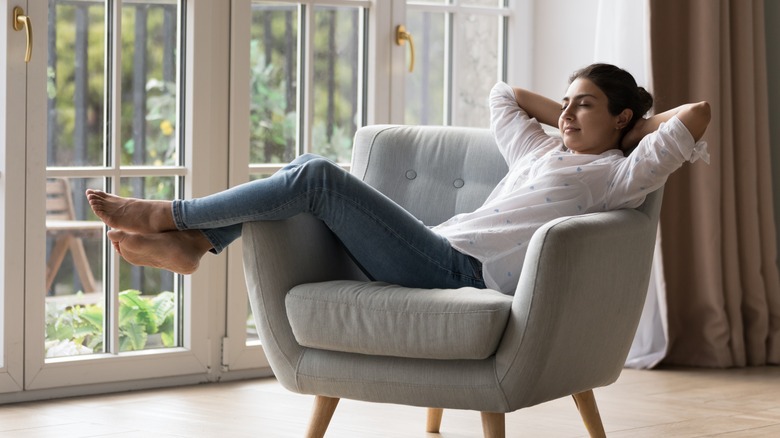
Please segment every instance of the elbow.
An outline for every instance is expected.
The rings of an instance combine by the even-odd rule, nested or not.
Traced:
[[[695,141],[699,141],[703,136],[711,120],[711,107],[708,101],[701,101],[701,102],[690,104],[684,111],[680,118],[689,130]]]
[[[711,107],[708,101],[702,101],[693,105],[693,110],[702,121],[706,125],[704,126],[708,125],[711,119]]]

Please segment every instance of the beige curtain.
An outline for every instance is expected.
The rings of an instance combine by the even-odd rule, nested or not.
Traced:
[[[780,364],[780,281],[776,262],[777,253],[772,201],[763,0],[651,0],[650,8],[653,78],[657,113],[687,102],[709,100],[713,117],[705,138],[711,149],[712,165],[688,165],[671,176],[666,186],[661,221],[664,267],[666,275],[670,345],[664,363],[671,364],[713,367]]]

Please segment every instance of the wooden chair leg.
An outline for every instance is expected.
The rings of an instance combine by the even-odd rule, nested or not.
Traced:
[[[46,291],[50,290],[53,282],[66,254],[69,247],[71,238],[68,236],[58,236],[56,239],[53,247],[47,261],[46,287]]]
[[[308,438],[323,438],[339,401],[339,398],[334,398],[323,396],[316,396],[314,407],[308,430],[305,436]]]
[[[431,433],[439,433],[442,419],[443,412],[443,408],[428,408],[427,415],[427,419],[426,432]]]
[[[606,436],[602,421],[598,409],[592,389],[587,391],[572,395],[588,432],[591,438],[605,438]]]
[[[505,438],[505,414],[503,413],[482,412],[481,415],[484,438]]]
[[[70,243],[70,248],[76,270],[81,282],[84,292],[95,292],[98,290],[96,286],[94,277],[92,273],[83,243],[82,238],[73,238]]]

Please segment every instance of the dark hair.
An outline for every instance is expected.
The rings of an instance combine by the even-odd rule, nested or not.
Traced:
[[[611,64],[595,63],[574,72],[569,79],[569,84],[578,78],[588,79],[601,89],[606,95],[608,99],[608,109],[611,114],[616,116],[627,108],[632,110],[633,114],[632,119],[621,132],[625,133],[631,130],[638,120],[648,112],[653,104],[653,98],[650,93],[643,88],[638,86],[633,76],[624,70]]]

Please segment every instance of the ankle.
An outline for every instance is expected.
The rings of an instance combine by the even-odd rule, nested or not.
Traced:
[[[212,244],[206,237],[201,230],[187,230],[183,231],[184,235],[190,242],[191,247],[200,258],[213,248]]]
[[[172,231],[178,230],[173,217],[172,206],[172,201],[160,201],[161,202],[157,207],[156,213],[154,217],[154,221],[157,226],[159,232]]]

